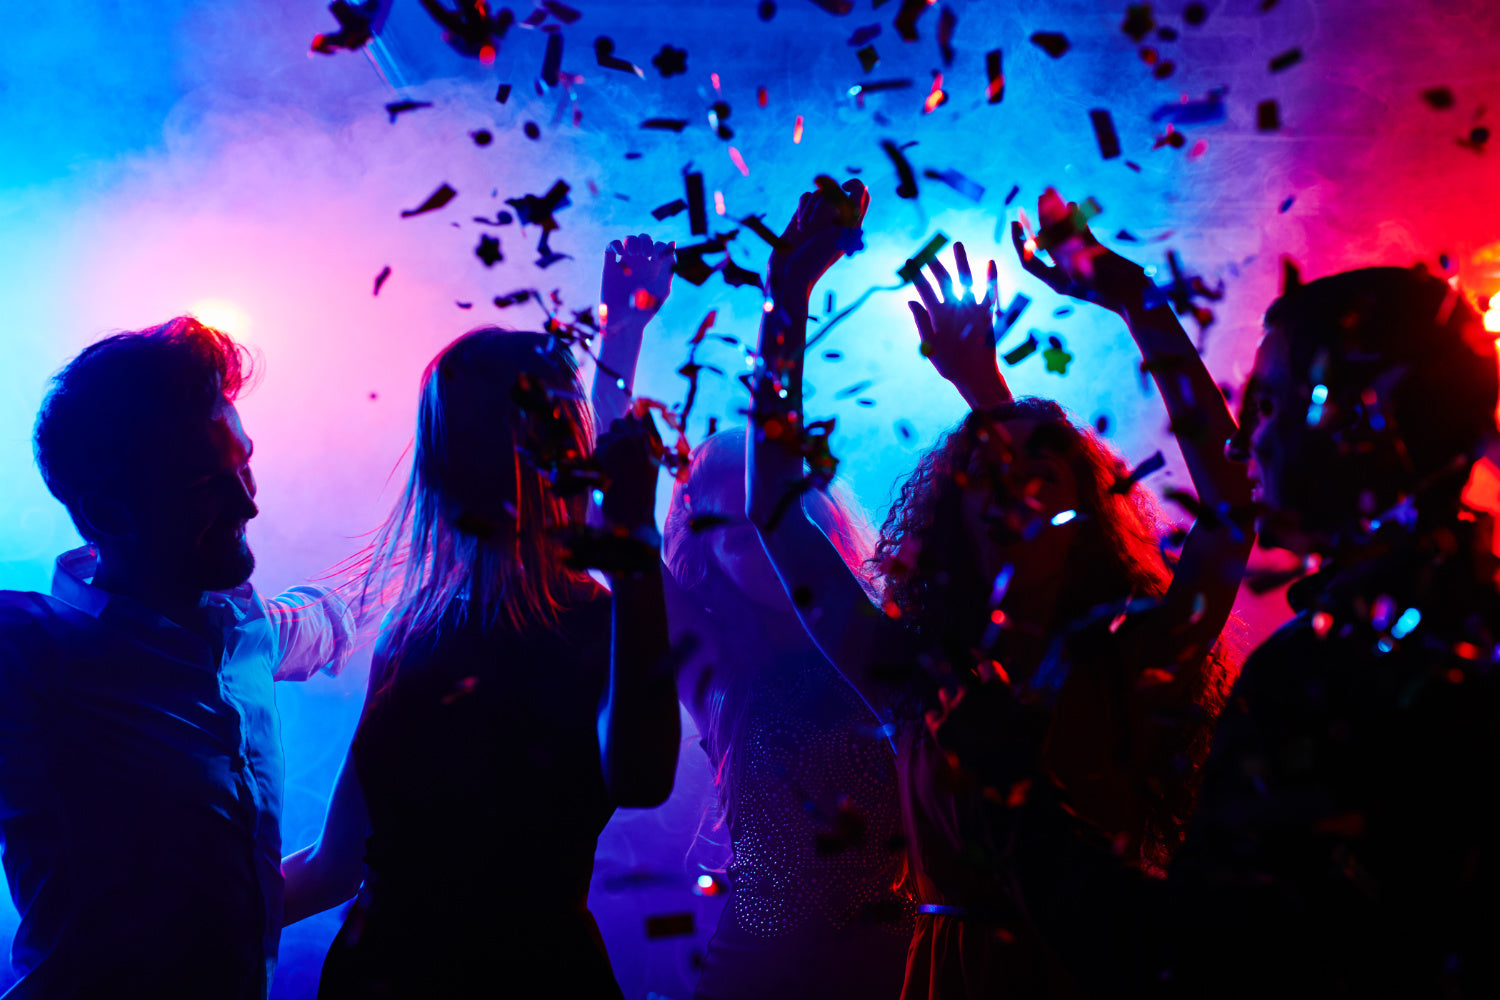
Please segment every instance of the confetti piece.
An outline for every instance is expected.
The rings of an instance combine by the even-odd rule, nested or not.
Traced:
[[[869,380],[864,380],[839,390],[834,394],[834,398],[839,400],[846,399],[856,396],[868,389],[873,383]]]
[[[687,204],[683,199],[678,199],[651,210],[651,214],[656,221],[661,221],[687,210]]]
[[[855,30],[846,43],[851,46],[862,46],[878,37],[882,32],[882,26],[877,23],[860,28]]]
[[[1018,184],[1013,186],[1008,193],[1004,202],[1005,207],[1011,205],[1021,190]]]
[[[721,139],[727,140],[732,139],[734,135],[733,130],[724,122],[731,114],[730,104],[723,101],[718,101],[711,105],[709,113],[709,120],[710,126]]]
[[[894,26],[899,36],[907,42],[920,40],[917,31],[917,21],[926,11],[930,5],[931,0],[901,0],[901,6],[894,20]]]
[[[1275,99],[1269,99],[1257,103],[1256,114],[1257,130],[1262,131],[1275,131],[1281,128],[1281,119],[1279,105]]]
[[[794,144],[800,144],[803,135],[804,127],[804,118],[801,114],[795,117],[792,140]]]
[[[1200,2],[1195,2],[1187,4],[1183,11],[1183,20],[1187,25],[1195,27],[1201,26],[1206,20],[1208,13],[1206,6]]]
[[[523,127],[523,131],[527,138],[536,141],[540,136],[540,127],[534,122],[527,121]]]
[[[984,187],[973,181],[957,171],[952,169],[937,171],[930,169],[923,170],[923,176],[943,183],[974,202],[980,201],[985,191]]]
[[[541,83],[548,89],[557,87],[559,83],[559,75],[563,46],[563,35],[559,32],[553,31],[548,34],[540,78]]]
[[[867,73],[871,72],[879,63],[879,56],[874,46],[866,46],[857,50],[856,55],[864,72]]]
[[[486,234],[481,236],[480,242],[475,251],[476,255],[487,267],[491,267],[495,264],[503,260],[499,239]]]
[[[1295,201],[1295,195],[1289,196],[1280,204],[1279,213],[1284,214],[1292,207]]]
[[[652,118],[644,120],[641,124],[641,129],[666,131],[681,133],[688,123],[685,119]]]
[[[480,129],[469,133],[472,140],[477,146],[485,147],[491,144],[493,140],[493,134],[488,130],[484,129]]]
[[[597,64],[602,67],[632,74],[644,80],[644,71],[638,66],[614,55],[615,49],[615,42],[607,36],[600,36],[595,41],[594,46]]]
[[[836,16],[845,16],[853,10],[853,0],[811,0],[814,4],[827,12]]]
[[[1302,50],[1298,47],[1286,51],[1272,58],[1269,62],[1269,70],[1273,73],[1280,72],[1302,61],[1303,57]]]
[[[485,225],[496,226],[503,226],[512,224],[514,219],[510,212],[500,211],[493,220],[480,216],[472,217],[472,221]]]
[[[346,0],[335,0],[328,8],[339,24],[339,31],[332,33],[315,35],[310,46],[312,51],[330,56],[340,49],[354,51],[364,46],[373,37],[373,24],[380,7],[379,0],[368,0],[362,3],[351,3]]]
[[[914,82],[910,77],[867,82],[850,88],[850,96],[862,97],[865,93],[875,93],[894,90],[908,89],[914,86]]]
[[[1102,158],[1107,160],[1119,157],[1122,153],[1117,133],[1110,112],[1106,109],[1091,109],[1089,113]]]
[[[895,423],[894,428],[898,436],[904,443],[908,443],[914,440],[916,433],[914,428],[907,420],[899,420]]]
[[[533,291],[528,289],[515,291],[506,295],[496,296],[493,301],[496,308],[506,308],[524,303],[531,299]]]
[[[908,284],[919,273],[921,268],[931,262],[939,251],[949,242],[945,234],[938,231],[924,246],[920,251],[906,262],[896,273]]]
[[[686,191],[689,215],[690,232],[694,235],[705,235],[707,231],[707,223],[703,176],[700,172],[692,172],[685,175]]]
[[[1438,86],[1422,91],[1421,95],[1423,100],[1435,110],[1444,110],[1454,107],[1455,99],[1452,90],[1447,86]]]
[[[1137,483],[1165,467],[1166,462],[1163,453],[1158,451],[1140,464],[1134,469],[1115,483],[1111,488],[1111,492],[1118,494],[1128,493]]]
[[[580,12],[561,3],[556,0],[542,0],[542,6],[566,24],[572,24],[581,18]]]
[[[416,209],[405,210],[401,211],[401,217],[406,218],[437,210],[445,206],[456,196],[457,192],[445,183],[435,191]]]
[[[1070,44],[1065,35],[1058,32],[1035,32],[1030,37],[1030,41],[1036,45],[1053,58],[1058,59],[1070,50]]]
[[[765,108],[768,104],[768,93],[765,87],[758,87],[757,94],[757,102],[760,108]]]
[[[391,267],[387,265],[378,274],[374,282],[373,295],[378,296],[381,289],[391,273]]]
[[[957,23],[957,16],[951,9],[945,5],[940,12],[937,34],[937,42],[942,60],[945,67],[952,67],[955,53],[952,43]]]
[[[1168,121],[1178,125],[1220,123],[1226,119],[1226,110],[1223,89],[1215,89],[1202,99],[1194,101],[1185,100],[1161,105],[1154,110],[1151,116],[1153,122]]]
[[[929,114],[938,107],[946,103],[948,98],[946,92],[942,89],[943,75],[939,72],[934,72],[932,85],[929,93],[924,102],[924,114]]]
[[[1110,417],[1106,414],[1100,414],[1094,421],[1094,426],[1097,433],[1101,435],[1108,435],[1111,424]]]
[[[892,140],[882,140],[881,146],[893,163],[897,173],[899,182],[896,191],[898,197],[905,199],[912,199],[917,197],[918,189],[914,173],[910,164],[898,146]]]
[[[508,101],[512,88],[511,84],[499,84],[495,100],[499,103],[504,104]]]
[[[686,70],[687,51],[664,44],[662,48],[651,61],[663,78],[668,78],[674,75],[684,74]]]
[[[394,124],[400,114],[423,108],[433,107],[432,102],[411,100],[403,100],[387,103],[385,109],[389,116],[389,121]]]
[[[1149,4],[1133,4],[1127,7],[1125,19],[1121,26],[1121,30],[1136,43],[1141,43],[1155,26],[1154,16]]]
[[[774,249],[778,249],[780,245],[779,237],[765,225],[762,216],[751,215],[738,220],[737,221],[753,232]]]
[[[1005,312],[998,317],[995,325],[997,342],[1009,329],[1013,327],[1032,300],[1024,294],[1017,292],[1006,308]]]
[[[1000,103],[1003,99],[1005,87],[1005,78],[1003,73],[1002,50],[997,48],[986,53],[986,73],[987,77],[986,94],[987,103],[992,104]]]
[[[761,278],[758,273],[735,264],[732,260],[726,260],[721,269],[726,283],[733,287],[742,287],[748,285],[752,285],[757,288],[761,288]]]
[[[757,9],[759,19],[764,22],[769,22],[775,15],[777,7],[773,0],[762,0]]]
[[[1068,366],[1075,357],[1066,351],[1060,339],[1056,336],[1048,336],[1049,347],[1042,354],[1046,371],[1060,375],[1066,375]]]
[[[1007,365],[1013,366],[1019,363],[1037,350],[1038,345],[1037,336],[1033,333],[1028,335],[1027,341],[1002,356]]]

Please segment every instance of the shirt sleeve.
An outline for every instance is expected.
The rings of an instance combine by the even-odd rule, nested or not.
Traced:
[[[294,587],[264,602],[266,615],[276,633],[279,655],[274,674],[275,680],[306,680],[320,671],[334,677],[342,670],[353,649],[356,630],[354,615],[348,605],[331,589],[304,585]]]

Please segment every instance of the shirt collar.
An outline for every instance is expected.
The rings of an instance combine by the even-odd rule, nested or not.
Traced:
[[[51,589],[51,596],[98,620],[108,606],[115,605],[115,611],[124,610],[120,605],[136,603],[94,587],[90,582],[98,569],[98,554],[91,546],[84,546],[61,554],[56,560]],[[249,617],[253,604],[253,587],[247,582],[229,591],[209,592],[206,596],[207,603],[215,610],[214,619],[226,629],[232,629]],[[147,610],[141,607],[136,617]]]

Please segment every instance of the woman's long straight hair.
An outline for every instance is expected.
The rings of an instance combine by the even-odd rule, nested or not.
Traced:
[[[559,530],[582,520],[584,496],[560,497],[548,474],[588,455],[592,446],[591,422],[572,355],[549,336],[486,327],[462,335],[436,356],[423,373],[411,470],[405,490],[353,568],[363,571],[357,602],[362,620],[369,620],[375,608],[389,607],[383,636],[388,684],[402,653],[416,637],[436,630],[446,621],[476,621],[487,627],[503,619],[511,628],[556,627],[560,610],[593,588],[588,575],[564,566],[555,536]]]

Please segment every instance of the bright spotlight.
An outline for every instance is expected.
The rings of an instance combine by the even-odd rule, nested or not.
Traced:
[[[202,300],[191,307],[188,311],[201,322],[235,338],[243,337],[248,331],[251,324],[247,314],[233,303],[223,300]]]

